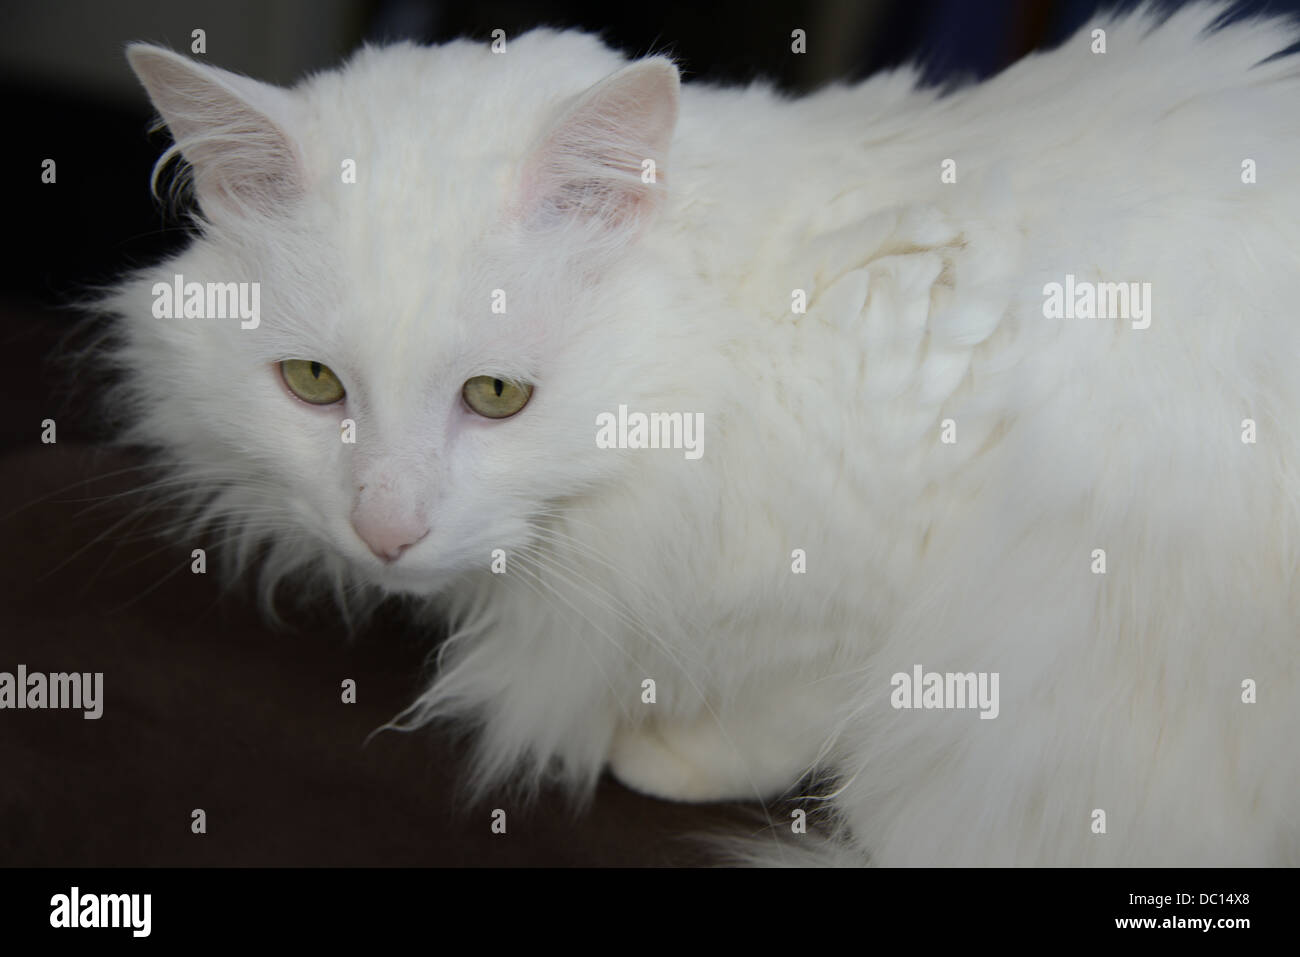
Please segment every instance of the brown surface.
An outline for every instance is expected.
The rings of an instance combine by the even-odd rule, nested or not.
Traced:
[[[401,615],[388,611],[350,640],[325,607],[281,630],[267,627],[245,588],[224,592],[215,567],[202,577],[189,572],[189,545],[151,537],[158,520],[149,516],[108,531],[141,503],[137,496],[104,497],[140,482],[131,475],[101,478],[133,461],[71,441],[43,447],[34,439],[0,458],[0,670],[104,672],[104,717],[86,721],[79,711],[0,710],[0,865],[648,865],[699,862],[698,850],[674,836],[719,827],[744,815],[737,808],[680,806],[642,798],[605,779],[589,811],[576,813],[558,795],[545,795],[530,809],[499,796],[473,808],[459,800],[460,752],[446,728],[365,737],[406,705],[419,688],[431,640],[404,627]],[[508,834],[490,834],[490,810],[507,809]],[[357,680],[358,704],[340,703],[342,679]],[[189,832],[193,808],[207,811],[208,834]]]

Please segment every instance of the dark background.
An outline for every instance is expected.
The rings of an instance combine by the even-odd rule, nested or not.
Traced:
[[[105,671],[105,717],[96,723],[69,712],[0,712],[0,865],[313,864],[662,864],[694,860],[693,851],[669,837],[746,819],[740,808],[674,806],[641,798],[606,780],[587,814],[549,795],[529,808],[503,797],[472,807],[457,796],[461,744],[445,730],[364,739],[410,700],[422,682],[431,638],[412,631],[396,605],[351,637],[327,607],[294,611],[283,628],[270,628],[240,587],[224,593],[217,575],[189,575],[189,544],[156,539],[159,515],[130,492],[151,474],[131,453],[105,451],[91,368],[72,376],[57,358],[76,314],[65,306],[127,267],[158,260],[188,236],[182,221],[168,218],[149,193],[150,167],[167,144],[166,133],[148,135],[152,110],[122,56],[127,42],[147,39],[189,53],[191,29],[206,29],[208,62],[285,85],[336,63],[361,42],[403,38],[433,41],[548,25],[593,29],[630,54],[671,51],[689,78],[732,83],[766,76],[793,93],[919,58],[933,84],[989,76],[1033,50],[1059,43],[1096,13],[1094,0],[897,0],[691,3],[497,2],[453,4],[419,0],[160,0],[8,3],[0,37],[0,101],[6,105],[4,158],[9,241],[0,261],[0,374],[5,396],[0,442],[0,671]],[[488,812],[497,805],[510,809],[508,837],[490,835]],[[358,704],[340,705],[338,686],[346,676],[358,681]],[[808,33],[808,54],[790,54],[790,32],[798,26]],[[190,834],[190,810],[208,811],[209,834]],[[58,445],[40,444],[41,420],[58,420]],[[41,161],[57,160],[57,184],[41,184]],[[1300,0],[1240,7],[1294,11]]]

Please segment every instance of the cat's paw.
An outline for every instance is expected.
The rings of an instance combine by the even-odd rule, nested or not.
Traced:
[[[731,783],[707,767],[700,767],[672,749],[652,725],[633,728],[623,727],[615,735],[609,759],[609,769],[616,779],[632,790],[661,799],[686,802],[705,802],[746,796],[735,794]]]
[[[739,760],[735,746],[703,727],[676,725],[667,730],[652,723],[635,727],[622,727],[616,732],[609,759],[609,769],[616,779],[632,790],[661,799],[684,802],[707,802],[733,800],[753,800],[772,796],[791,783],[783,777],[777,782],[760,772],[757,779],[746,761]]]

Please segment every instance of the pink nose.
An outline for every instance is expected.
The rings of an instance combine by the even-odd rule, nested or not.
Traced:
[[[424,538],[429,532],[428,525],[414,518],[394,520],[390,517],[381,515],[375,516],[363,512],[352,516],[352,523],[358,535],[376,556],[387,562],[395,561],[406,550]]]

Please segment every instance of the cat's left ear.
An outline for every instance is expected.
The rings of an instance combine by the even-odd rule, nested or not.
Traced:
[[[648,222],[662,202],[666,180],[665,162],[677,119],[680,83],[677,67],[664,56],[637,61],[582,93],[548,130],[525,163],[519,201],[520,216],[530,225],[546,228],[577,217],[611,231],[637,231]]]
[[[269,215],[299,197],[305,180],[297,151],[283,125],[292,108],[286,90],[193,61],[167,49],[142,43],[129,45],[126,57],[173,136],[177,149],[190,164],[200,205],[210,214],[218,207]]]

